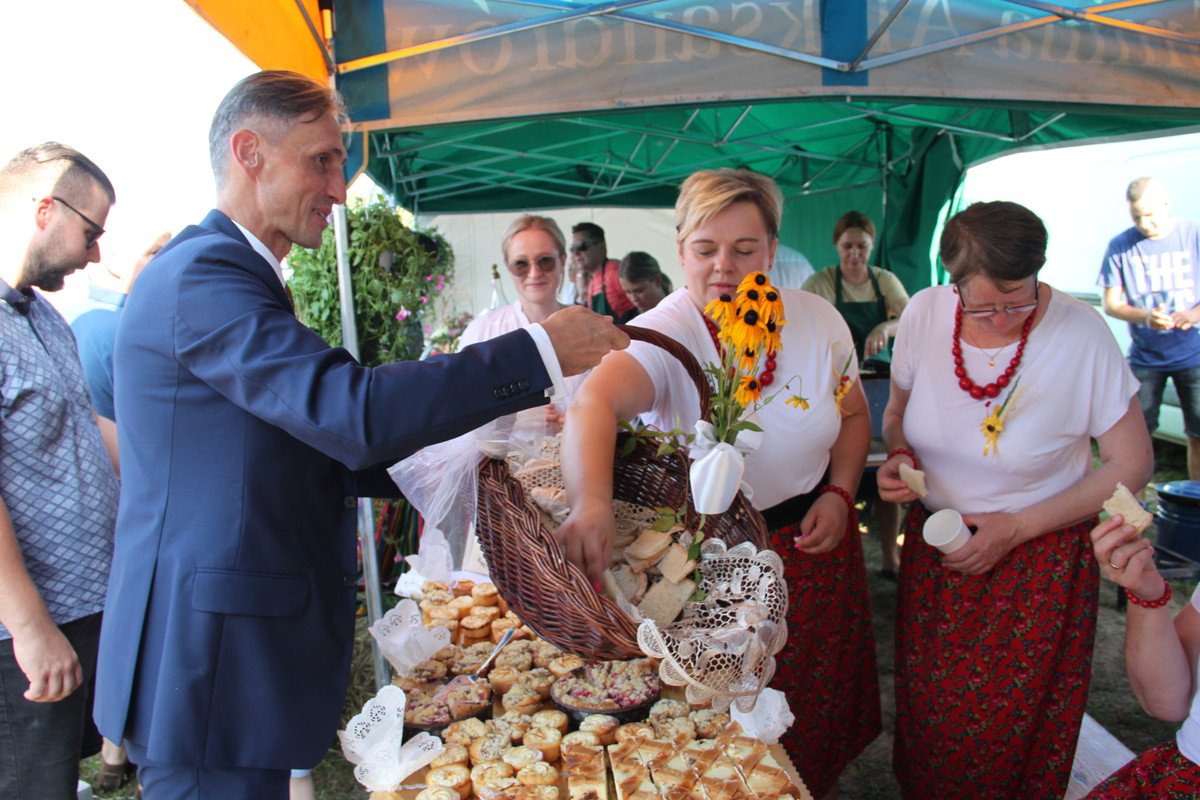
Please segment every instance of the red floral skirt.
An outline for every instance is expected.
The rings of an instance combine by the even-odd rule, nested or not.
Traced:
[[[794,540],[800,533],[798,522],[769,531],[770,545],[783,559],[789,591],[788,642],[776,657],[777,671],[771,686],[785,693],[796,721],[780,740],[813,797],[821,797],[833,789],[842,771],[882,730],[879,685],[869,595],[861,540],[853,513],[839,547],[829,553],[813,556],[795,549]]]
[[[966,576],[941,566],[941,553],[923,542],[921,529],[928,510],[915,502],[906,521],[896,616],[896,684],[897,728],[893,755],[895,771],[905,800],[1038,800],[1062,797],[1067,785],[1090,680],[1099,577],[1088,534],[1094,520],[1042,535],[1011,550],[988,575]]]
[[[1200,767],[1181,754],[1175,741],[1171,740],[1142,753],[1096,787],[1083,800],[1189,800],[1200,796]]]

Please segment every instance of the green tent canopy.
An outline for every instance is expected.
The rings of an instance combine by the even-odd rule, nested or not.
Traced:
[[[745,166],[774,176],[786,195],[783,241],[820,259],[833,251],[827,237],[836,216],[855,207],[878,220],[878,257],[913,289],[932,282],[931,241],[969,164],[1015,149],[1166,133],[1200,125],[1200,6],[1190,0],[1124,0],[1070,5],[1032,0],[273,0],[255,6],[254,20],[232,0],[187,0],[263,67],[294,66],[269,30],[294,30],[297,50],[323,49],[308,71],[326,71],[349,101],[354,171],[364,170],[400,204],[417,213],[498,211],[590,206],[672,206],[679,181],[698,167]],[[267,26],[262,15],[279,15],[281,26]]]

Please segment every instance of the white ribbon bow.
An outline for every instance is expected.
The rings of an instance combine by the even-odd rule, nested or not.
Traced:
[[[708,421],[701,419],[694,424],[695,435],[690,449],[693,460],[698,460],[715,448],[720,443],[716,436],[715,427]],[[764,432],[747,429],[743,429],[736,435],[733,447],[744,456],[757,449],[761,444]],[[740,490],[745,497],[746,501],[750,501],[753,495],[753,489],[743,480],[740,486]]]

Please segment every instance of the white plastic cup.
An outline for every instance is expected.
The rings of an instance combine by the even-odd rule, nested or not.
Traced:
[[[925,542],[946,554],[953,553],[967,543],[971,536],[971,532],[964,522],[960,513],[952,509],[944,509],[929,516],[924,524],[923,535]]]

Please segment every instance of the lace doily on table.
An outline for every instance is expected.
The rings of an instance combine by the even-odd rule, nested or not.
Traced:
[[[706,593],[706,600],[687,603],[681,619],[661,629],[652,619],[642,619],[638,631],[638,644],[645,654],[661,659],[660,678],[669,685],[685,686],[688,703],[699,704],[711,700],[714,708],[722,712],[734,701],[742,712],[751,711],[761,690],[767,686],[775,671],[775,656],[786,641],[787,590],[782,561],[773,550],[758,551],[749,541],[728,549],[721,540],[707,540],[701,544],[699,589]],[[637,612],[624,603],[624,610]]]
[[[404,714],[406,703],[405,693],[397,687],[389,685],[384,687],[372,698],[365,703],[361,712],[349,721],[346,730],[337,732],[344,756],[355,765],[354,773],[357,780],[371,792],[395,792],[406,778],[427,765],[445,749],[438,738],[426,732],[419,733],[407,742],[403,741]]]
[[[423,625],[421,612],[417,603],[410,599],[404,599],[368,628],[369,632],[378,645],[382,653],[398,675],[409,675],[418,664],[428,660],[439,651],[450,644],[450,632],[445,628],[428,629]]]

